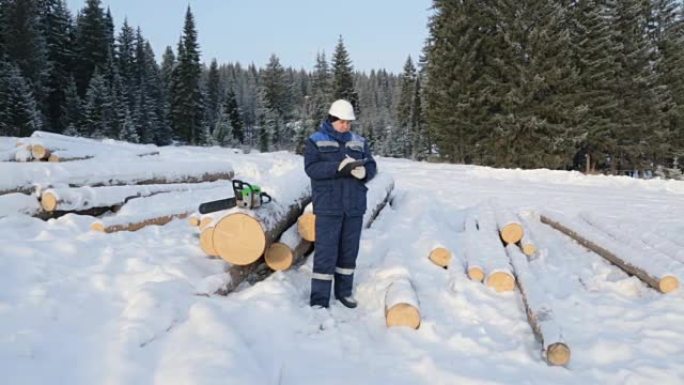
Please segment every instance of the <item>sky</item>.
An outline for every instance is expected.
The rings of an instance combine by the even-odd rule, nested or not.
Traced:
[[[401,73],[409,54],[416,63],[427,36],[427,25],[432,2],[428,0],[395,1],[391,0],[352,0],[342,1],[320,0],[299,0],[293,1],[267,0],[102,0],[103,7],[111,9],[118,33],[123,20],[127,18],[129,25],[141,27],[143,34],[151,43],[159,60],[166,46],[171,46],[175,51],[182,29],[186,7],[190,4],[197,26],[202,61],[208,63],[215,57],[219,63],[239,62],[244,65],[255,63],[259,68],[267,64],[271,54],[275,54],[283,66],[311,70],[314,66],[317,52],[324,52],[329,61],[341,34],[355,70],[366,71],[382,68],[394,73]],[[66,0],[73,15],[84,6],[86,0]]]

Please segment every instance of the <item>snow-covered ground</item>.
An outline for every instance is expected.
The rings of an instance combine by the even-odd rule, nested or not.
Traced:
[[[89,230],[94,218],[69,214],[46,222],[19,214],[0,218],[0,371],[3,384],[319,384],[684,384],[684,289],[662,295],[549,227],[534,221],[531,229],[541,253],[531,267],[550,303],[573,355],[567,367],[549,367],[540,356],[540,347],[528,324],[519,292],[498,293],[479,283],[468,280],[463,271],[463,220],[470,209],[493,198],[512,211],[552,210],[575,219],[585,211],[635,231],[656,233],[684,247],[684,182],[594,176],[545,170],[525,171],[424,163],[382,158],[377,161],[381,172],[391,173],[396,181],[392,204],[384,209],[371,227],[363,232],[355,285],[360,307],[352,311],[334,302],[329,310],[308,307],[311,259],[290,271],[279,272],[253,285],[245,284],[226,297],[205,294],[226,263],[203,255],[194,229],[181,219],[162,226],[150,226],[136,232],[98,233]],[[274,180],[285,178],[290,184],[305,183],[300,156],[283,153],[241,155],[223,149],[161,148],[160,159],[201,159],[230,162],[237,176],[259,182],[272,196],[287,195]],[[384,292],[396,276],[409,276],[419,297],[422,322],[419,329],[385,328]],[[455,251],[455,259],[448,270],[437,268],[426,255],[437,242]],[[684,278],[684,265],[676,263],[673,273]]]

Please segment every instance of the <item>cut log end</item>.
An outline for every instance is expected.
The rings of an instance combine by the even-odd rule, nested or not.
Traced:
[[[515,286],[515,279],[512,274],[506,272],[498,271],[489,275],[486,280],[486,285],[491,288],[492,288],[498,292],[504,292],[513,290]]]
[[[276,242],[269,246],[269,247],[265,254],[265,261],[268,267],[276,271],[282,271],[287,269],[291,267],[293,263],[294,259],[294,255],[292,250],[286,245],[280,242]]]
[[[105,228],[103,224],[100,222],[96,222],[91,224],[91,230],[98,232],[105,232]]]
[[[400,303],[393,306],[386,311],[386,323],[388,327],[404,326],[416,329],[420,326],[421,318],[419,310],[415,307],[406,303]]]
[[[510,223],[502,228],[500,231],[500,235],[502,239],[506,244],[510,244],[515,243],[521,240],[524,233],[523,227],[517,223]]]
[[[307,241],[311,242],[315,242],[315,215],[311,212],[305,212],[299,217],[298,222],[298,231],[301,238]]]
[[[470,279],[475,281],[482,282],[484,279],[485,274],[484,273],[483,269],[480,267],[469,267],[467,271],[467,274]]]
[[[196,216],[191,216],[188,220],[188,224],[193,227],[198,227],[200,223],[200,218],[199,218]]]
[[[56,210],[58,200],[54,193],[48,192],[44,192],[41,197],[41,205],[45,211],[51,212],[55,210]]]
[[[50,152],[47,148],[42,145],[38,144],[34,144],[31,148],[31,151],[33,158],[41,160],[49,158],[50,154]]]
[[[208,228],[202,229],[200,235],[200,247],[205,254],[209,256],[219,256],[215,249],[213,244],[213,240],[214,228],[209,226]]]
[[[548,363],[552,365],[561,366],[566,365],[569,361],[571,356],[571,352],[569,348],[566,344],[560,342],[552,344],[547,348],[546,357]]]
[[[258,260],[264,252],[266,244],[266,237],[265,232],[258,220],[244,213],[234,213],[223,218],[214,226],[213,245],[219,256],[226,261],[236,265],[247,265]]]
[[[437,247],[431,251],[428,257],[432,262],[441,267],[446,268],[449,266],[452,256],[451,252],[447,249],[443,247]]]
[[[679,287],[679,283],[677,278],[673,276],[666,276],[660,280],[658,284],[658,289],[663,293],[668,293],[675,290]]]
[[[531,256],[535,254],[537,250],[536,246],[532,244],[529,243],[527,244],[522,245],[521,249],[523,253],[527,256]]]

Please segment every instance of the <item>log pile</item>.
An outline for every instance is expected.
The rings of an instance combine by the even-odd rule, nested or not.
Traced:
[[[540,216],[541,221],[546,224],[576,240],[579,244],[596,253],[629,274],[635,276],[651,287],[663,293],[668,293],[677,289],[679,285],[679,278],[672,273],[672,267],[670,262],[659,259],[657,255],[644,255],[642,250],[632,248],[613,238],[588,224],[567,218],[557,213],[543,212]]]

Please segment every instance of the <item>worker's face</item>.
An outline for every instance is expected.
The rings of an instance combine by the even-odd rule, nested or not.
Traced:
[[[332,123],[333,128],[338,132],[343,133],[350,131],[351,127],[351,121],[345,120],[337,120]]]

